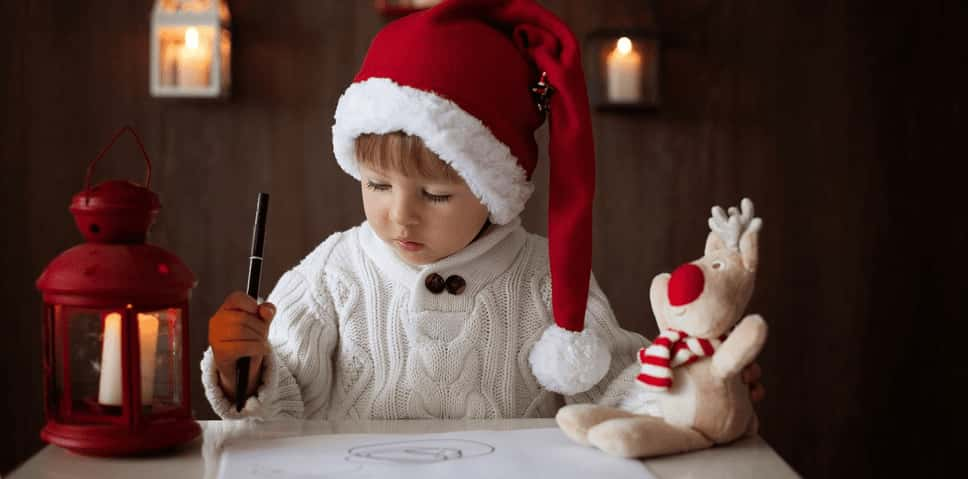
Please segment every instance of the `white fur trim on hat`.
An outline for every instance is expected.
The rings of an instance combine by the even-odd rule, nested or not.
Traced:
[[[611,357],[607,346],[603,340],[587,329],[580,332],[573,332],[553,324],[545,330],[530,352],[529,359],[533,374],[546,389],[567,395],[575,394],[586,391],[599,382],[608,371]]]
[[[372,78],[350,85],[339,100],[332,129],[334,153],[341,168],[355,178],[360,179],[355,152],[355,138],[364,133],[382,134],[399,131],[420,137],[427,147],[455,169],[490,213],[491,221],[497,224],[506,224],[519,215],[534,188],[526,173],[508,147],[503,143],[479,120],[462,109],[455,103],[430,92],[400,85],[387,78]]]

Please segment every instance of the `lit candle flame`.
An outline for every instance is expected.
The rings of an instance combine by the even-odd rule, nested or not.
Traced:
[[[185,34],[185,44],[187,48],[193,49],[197,49],[199,45],[198,30],[194,27],[187,27]]]
[[[619,53],[623,55],[629,54],[632,50],[632,44],[631,40],[627,37],[622,37],[618,39],[616,47]]]

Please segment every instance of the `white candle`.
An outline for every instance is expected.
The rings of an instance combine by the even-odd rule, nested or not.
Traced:
[[[193,27],[187,27],[185,34],[185,44],[180,50],[178,55],[177,82],[179,86],[186,87],[206,87],[209,83],[209,56],[206,48],[201,47],[199,43],[199,36],[197,28]]]
[[[121,315],[117,313],[111,313],[106,316],[104,323],[98,397],[98,403],[105,405],[114,405],[118,406],[122,404],[121,337]]]
[[[151,404],[153,400],[155,371],[155,356],[157,347],[159,320],[156,316],[144,314],[138,314],[141,379],[141,390],[142,404]]]
[[[110,313],[105,317],[104,326],[98,397],[98,402],[103,405],[119,406],[123,403],[122,372],[122,328],[121,324],[122,316],[118,313]],[[159,319],[151,315],[138,314],[139,332],[140,364],[142,391],[142,404],[151,404],[153,397],[153,391],[155,371],[155,356],[157,344]]]
[[[610,102],[617,103],[631,103],[640,101],[642,96],[641,79],[642,72],[641,67],[642,62],[641,55],[634,50],[631,40],[626,37],[621,37],[616,44],[616,48],[607,56],[607,97]]]

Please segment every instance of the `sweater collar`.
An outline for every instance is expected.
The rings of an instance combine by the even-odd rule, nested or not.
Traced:
[[[396,281],[409,285],[419,281],[419,287],[422,288],[424,277],[435,272],[445,278],[451,275],[459,275],[466,280],[468,289],[466,296],[471,297],[485,284],[508,269],[526,240],[526,234],[521,225],[520,217],[504,225],[492,225],[478,238],[459,252],[433,263],[417,266],[411,265],[399,258],[395,251],[374,232],[367,221],[361,225],[359,236],[365,253],[382,271]]]

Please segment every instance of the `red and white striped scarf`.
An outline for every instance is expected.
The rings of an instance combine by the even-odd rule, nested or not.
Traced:
[[[672,368],[683,365],[692,363],[704,357],[711,356],[727,336],[723,335],[716,339],[708,339],[693,337],[681,331],[669,329],[662,331],[652,344],[639,350],[638,355],[642,368],[636,379],[646,387],[652,390],[665,391],[672,385],[673,377]]]

